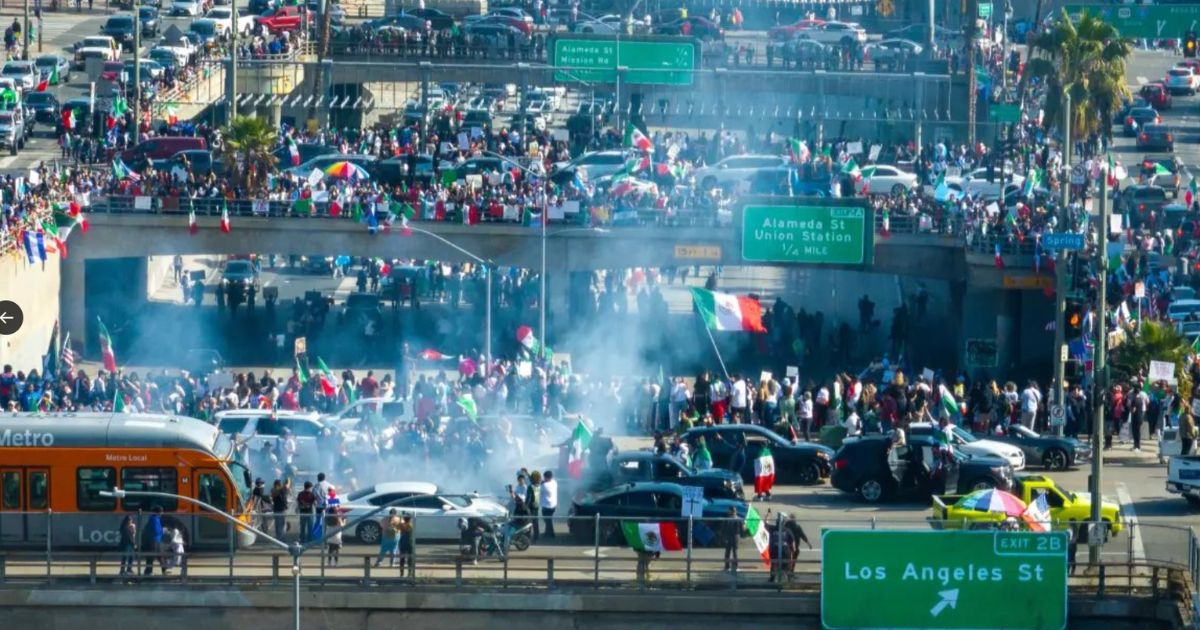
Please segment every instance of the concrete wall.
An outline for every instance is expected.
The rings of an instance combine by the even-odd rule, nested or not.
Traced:
[[[472,589],[404,591],[329,586],[300,594],[303,604],[301,624],[307,630],[387,629],[437,626],[457,630],[497,628],[611,629],[684,627],[813,630],[821,628],[817,594],[732,591],[705,593],[622,590],[602,591],[524,590],[476,591]],[[270,589],[193,587],[183,590],[119,586],[110,590],[102,587],[43,587],[36,590],[10,588],[0,591],[5,629],[77,630],[102,619],[108,628],[143,628],[150,619],[154,627],[178,630],[272,630],[292,627],[292,595],[286,587]],[[1124,598],[1072,599],[1069,612],[1071,628],[1162,630],[1179,627],[1179,613],[1171,602]]]
[[[58,256],[52,256],[44,263],[29,265],[23,255],[0,258],[0,299],[13,301],[23,310],[24,323],[15,335],[0,336],[0,365],[10,364],[17,370],[42,369],[42,357],[46,351],[54,322],[59,318],[60,298],[60,260]]]
[[[151,297],[164,282],[169,278],[173,278],[173,272],[172,263],[174,256],[169,255],[149,257],[146,263],[147,273],[146,284],[147,298]]]

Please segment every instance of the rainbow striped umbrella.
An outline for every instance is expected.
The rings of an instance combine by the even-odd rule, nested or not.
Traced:
[[[991,513],[998,513],[1013,517],[1019,517],[1026,511],[1026,505],[1020,498],[1006,491],[991,489],[974,491],[964,496],[956,503],[956,507],[960,509]]]
[[[361,167],[349,161],[339,161],[326,168],[324,172],[327,176],[354,181],[358,181],[369,177],[368,173]]]

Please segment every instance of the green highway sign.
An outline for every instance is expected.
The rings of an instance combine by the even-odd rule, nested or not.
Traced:
[[[1098,14],[1103,20],[1113,25],[1123,38],[1182,38],[1189,30],[1200,30],[1200,4],[1166,4],[1148,5],[1070,5],[1066,7],[1067,13],[1076,21],[1085,10],[1094,15]]]
[[[692,86],[699,57],[695,41],[683,38],[659,38],[652,40],[611,38],[600,35],[588,35],[582,38],[558,37],[552,43],[555,80],[561,82],[616,83],[618,66],[627,68],[622,80],[630,84]]]
[[[873,216],[869,207],[860,201],[838,201],[813,198],[809,199],[797,199],[794,205],[748,201],[742,212],[742,257],[746,262],[869,265],[873,258]]]
[[[991,2],[980,2],[978,5],[978,17],[981,19],[986,19],[990,17],[992,13],[993,6]]]
[[[1067,625],[1067,532],[1058,532],[825,530],[822,537],[821,613],[823,626],[830,630],[854,629],[1061,630]]]
[[[989,106],[988,117],[993,121],[1000,123],[1019,123],[1021,119],[1021,106],[1018,104],[1008,104],[994,103]]]

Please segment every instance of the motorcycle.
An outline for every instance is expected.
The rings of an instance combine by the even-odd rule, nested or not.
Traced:
[[[477,532],[478,540],[478,555],[474,559],[493,557],[504,559],[514,548],[518,551],[525,551],[532,545],[532,521],[519,526],[514,524],[510,521],[501,521],[497,519],[488,521],[487,525]],[[465,542],[460,544],[460,552],[467,557],[476,556],[471,544]]]

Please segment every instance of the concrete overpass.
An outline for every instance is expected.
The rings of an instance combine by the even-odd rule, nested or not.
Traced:
[[[105,207],[132,208],[113,200],[111,205],[101,204],[90,214],[91,232],[70,245],[70,257],[62,262],[61,319],[66,330],[86,330],[87,270],[91,263],[111,259],[129,259],[126,288],[129,297],[147,295],[146,257],[169,255],[270,253],[288,255],[348,255],[467,262],[473,260],[440,238],[497,265],[536,269],[541,267],[542,230],[511,223],[485,223],[472,226],[442,222],[413,223],[427,232],[403,236],[397,230],[371,235],[361,223],[329,217],[253,216],[248,204],[231,203],[232,233],[221,233],[216,215],[200,216],[201,230],[191,236],[186,212],[167,202],[168,211],[104,212]],[[1004,369],[1029,362],[1045,354],[1045,324],[1052,316],[1051,303],[1042,292],[1053,277],[1034,271],[1031,258],[1013,250],[1004,269],[996,269],[990,243],[967,247],[960,237],[914,232],[903,217],[894,217],[890,236],[876,236],[873,264],[865,267],[840,267],[949,283],[951,294],[951,312],[945,314],[955,329],[944,332],[965,346],[967,340],[991,340],[996,346],[996,368]],[[651,225],[593,230],[575,225],[552,223],[546,231],[548,306],[550,314],[566,313],[571,273],[591,270],[682,265],[744,265],[737,227]],[[272,214],[283,213],[272,204]],[[114,273],[110,264],[103,273]]]

